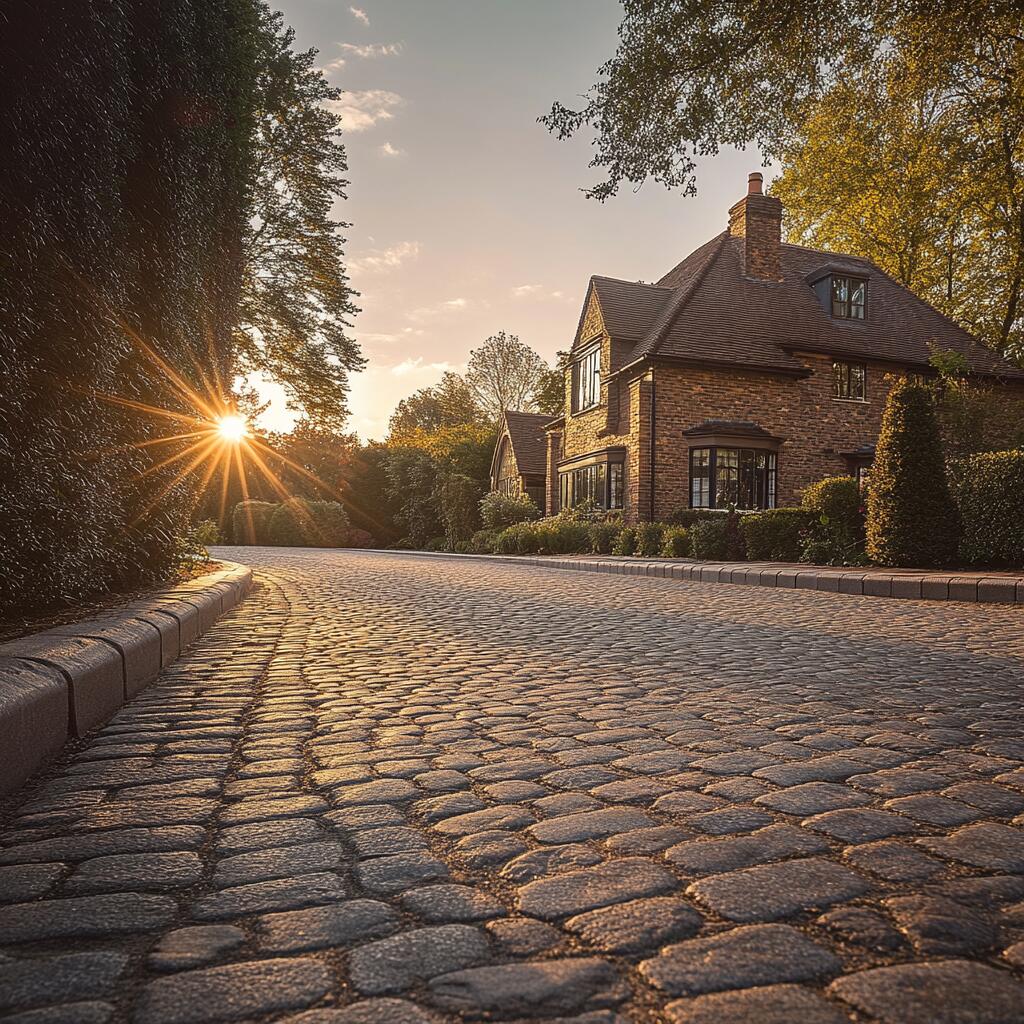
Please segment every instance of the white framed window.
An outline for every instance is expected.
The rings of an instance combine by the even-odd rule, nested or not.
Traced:
[[[601,351],[599,345],[586,352],[572,364],[572,412],[577,413],[596,406],[600,399],[600,365]]]

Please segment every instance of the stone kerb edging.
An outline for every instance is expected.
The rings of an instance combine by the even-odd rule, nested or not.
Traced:
[[[727,583],[787,589],[802,589],[842,594],[910,599],[1012,604],[1024,606],[1024,573],[997,572],[955,573],[859,568],[833,568],[783,563],[715,563],[684,560],[546,556],[458,555],[437,552],[397,551],[393,553],[433,557],[470,558],[559,569],[704,582]]]
[[[0,796],[14,791],[45,762],[60,751],[69,738],[80,737],[108,721],[120,707],[153,681],[161,670],[173,662],[186,647],[247,595],[252,583],[252,570],[228,561],[223,568],[92,619],[61,626],[0,645]]]

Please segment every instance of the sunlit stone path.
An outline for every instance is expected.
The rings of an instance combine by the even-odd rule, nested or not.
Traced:
[[[300,549],[227,549],[225,555],[257,568],[257,589],[131,705],[8,804],[0,849],[0,1020],[37,1023],[291,1021],[303,1024],[416,1024],[454,1020],[799,1024],[1010,1024],[1024,1020],[1024,619],[1013,607],[913,602],[566,572],[468,559]]]

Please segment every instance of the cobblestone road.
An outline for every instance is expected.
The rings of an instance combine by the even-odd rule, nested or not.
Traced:
[[[799,1024],[1013,1024],[1024,1019],[1024,736],[1024,619],[1016,608],[911,602],[554,571],[475,561],[361,552],[249,549],[226,552],[257,567],[258,588],[115,720],[24,791],[7,810],[0,857],[0,1005],[3,1021],[162,1024],[234,1020],[334,1024],[414,1024],[457,1020]]]

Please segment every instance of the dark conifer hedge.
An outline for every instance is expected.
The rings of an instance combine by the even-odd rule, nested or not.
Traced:
[[[193,430],[194,404],[183,394],[180,383],[205,395],[223,393],[230,381],[231,337],[239,295],[242,233],[248,207],[257,21],[255,0],[48,0],[7,0],[0,15],[0,130],[5,141],[0,157],[0,517],[0,615],[159,577],[174,564],[194,496],[192,483],[171,484],[178,465],[153,469],[175,446],[133,447],[140,442]],[[109,399],[166,409],[171,415],[158,417]],[[175,384],[143,348],[175,368],[181,379]]]
[[[1024,568],[1024,450],[979,453],[951,464],[951,485],[962,521],[960,555],[965,564],[979,567]]]
[[[875,564],[892,567],[944,567],[953,565],[958,557],[959,522],[947,482],[942,444],[931,397],[926,387],[902,377],[889,391],[868,489],[867,514],[867,556]]]

